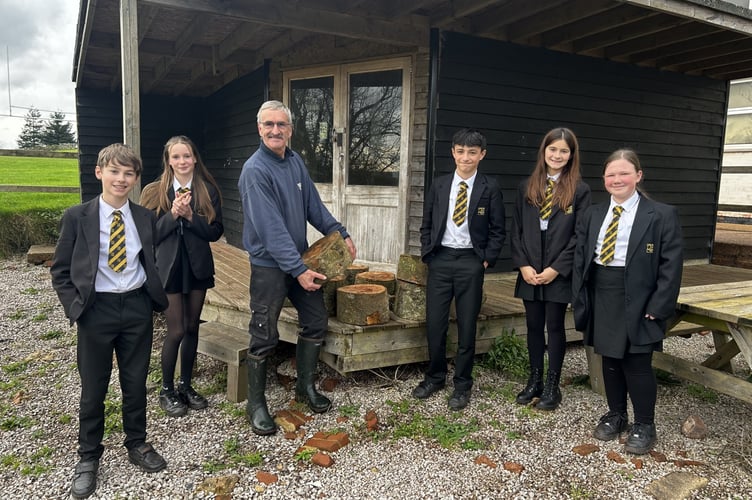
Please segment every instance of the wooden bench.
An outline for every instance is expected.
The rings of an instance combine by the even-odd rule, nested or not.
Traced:
[[[249,344],[249,331],[210,321],[201,324],[199,330],[198,352],[202,354],[227,364],[227,385],[226,396],[228,400],[237,403],[245,400],[247,395],[247,368],[246,361]]]

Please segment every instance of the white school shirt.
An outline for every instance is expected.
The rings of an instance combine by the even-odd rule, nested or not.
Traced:
[[[546,231],[548,226],[549,220],[550,218],[545,220],[539,218],[540,226],[539,226],[541,231]],[[558,180],[561,174],[562,173],[559,173],[553,176],[547,176],[547,182],[549,178],[555,182],[554,188],[554,193],[558,184]],[[540,209],[539,212],[540,214]]]
[[[130,207],[129,201],[122,207],[117,209],[106,203],[100,194],[99,213],[99,245],[98,268],[95,283],[95,292],[123,293],[141,288],[146,281],[146,275],[138,256],[142,249],[142,245],[135,224]],[[115,209],[120,211],[125,225],[126,259],[126,267],[120,272],[113,271],[108,264],[110,229]]]
[[[618,225],[614,259],[607,265],[621,267],[625,266],[629,239],[639,203],[640,198],[639,194],[636,190],[633,195],[622,204],[617,204],[612,198],[606,215],[600,229],[595,250],[596,259],[595,260],[597,264],[603,265],[600,256],[601,249],[607,228],[611,221],[613,216],[613,208],[619,205],[624,209],[620,217]]]
[[[455,171],[450,192],[449,203],[447,216],[446,229],[442,238],[441,245],[447,247],[458,249],[463,249],[472,248],[472,243],[469,232],[470,200],[473,187],[477,174],[477,170],[469,179],[462,179]],[[452,219],[453,214],[459,189],[460,182],[465,182],[467,185],[467,204],[468,208],[467,215],[464,222],[458,227]]]

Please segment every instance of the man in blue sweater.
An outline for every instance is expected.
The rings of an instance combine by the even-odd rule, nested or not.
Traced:
[[[289,298],[298,313],[301,330],[298,339],[296,356],[297,366],[296,401],[307,403],[313,412],[322,413],[331,408],[331,401],[317,391],[314,385],[314,375],[321,347],[328,325],[328,317],[320,287],[314,279],[326,280],[325,276],[306,267],[302,260],[302,253],[307,249],[306,228],[308,223],[325,235],[339,230],[354,260],[357,251],[344,226],[335,219],[324,205],[301,157],[286,146],[293,133],[291,111],[280,101],[267,101],[260,108],[257,115],[258,128],[262,143],[257,151],[245,162],[238,183],[244,216],[243,243],[250,256],[251,267],[250,292],[251,319],[249,324],[250,342],[248,359],[248,399],[246,409],[253,431],[260,436],[276,433],[276,426],[269,413],[265,397],[267,358],[279,341],[277,323],[285,298]]]

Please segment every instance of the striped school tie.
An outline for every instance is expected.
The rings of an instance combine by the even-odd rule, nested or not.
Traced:
[[[189,188],[182,187],[178,189],[177,193],[179,194],[183,194],[191,191],[190,188]]]
[[[467,191],[468,185],[463,181],[460,182],[455,207],[453,212],[452,219],[457,227],[463,224],[466,218],[467,212]]]
[[[545,190],[543,203],[540,209],[540,219],[545,220],[549,219],[551,217],[553,204],[552,205],[553,197],[553,192],[555,183],[550,177],[547,181],[547,186]]]
[[[615,259],[615,247],[619,220],[624,208],[618,205],[613,208],[613,217],[607,228],[601,249],[600,258],[602,264],[606,265]]]
[[[113,211],[113,218],[110,229],[110,233],[108,257],[108,264],[111,269],[116,272],[122,272],[126,265],[125,225],[123,221],[122,214],[119,210]]]

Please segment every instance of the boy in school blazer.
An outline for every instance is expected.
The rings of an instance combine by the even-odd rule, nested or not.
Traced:
[[[495,180],[478,172],[478,166],[486,152],[486,137],[475,129],[462,129],[453,136],[452,153],[456,166],[455,172],[437,179],[432,185],[425,199],[421,232],[421,258],[428,266],[428,276],[426,306],[426,325],[429,356],[429,365],[423,381],[411,392],[417,399],[425,399],[444,387],[447,372],[446,349],[450,302],[455,299],[458,334],[458,350],[455,358],[454,389],[448,403],[451,410],[460,410],[468,405],[473,382],[472,375],[477,319],[482,300],[482,291],[485,269],[496,264],[505,238],[505,214],[501,190]],[[457,198],[466,200],[461,218],[457,218],[459,204]]]
[[[95,492],[99,460],[103,454],[104,404],[111,374],[113,350],[117,357],[123,398],[123,424],[129,460],[146,472],[156,472],[166,467],[166,462],[146,440],[146,379],[150,358],[153,331],[152,312],[166,309],[167,299],[156,269],[153,236],[155,229],[155,217],[151,211],[129,202],[128,195],[141,173],[141,160],[131,148],[122,144],[113,144],[100,151],[95,172],[96,176],[102,183],[102,194],[93,200],[70,208],[63,214],[60,233],[51,268],[52,284],[70,321],[77,324],[77,362],[81,383],[81,397],[79,411],[78,461],[70,493],[75,498],[86,498]],[[125,262],[119,267],[109,255],[111,225],[117,219],[123,219]]]

